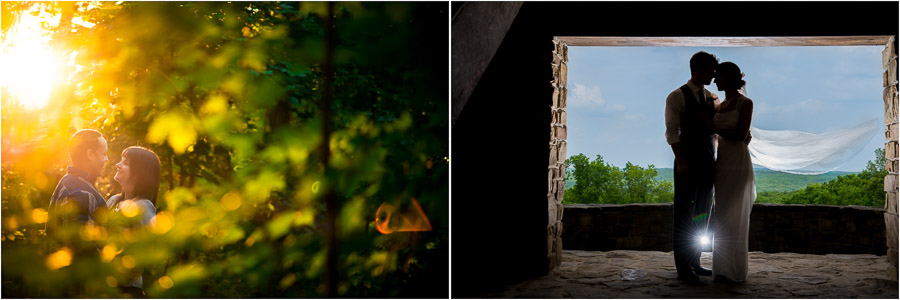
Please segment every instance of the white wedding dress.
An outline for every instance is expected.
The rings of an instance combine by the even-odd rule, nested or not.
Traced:
[[[715,208],[713,212],[713,249],[712,266],[713,276],[723,276],[732,281],[741,282],[746,280],[748,272],[748,245],[749,223],[751,210],[756,197],[756,189],[751,156],[747,145],[742,141],[727,140],[719,136],[718,141],[714,192],[715,198]],[[713,120],[717,128],[733,128],[737,127],[740,114],[739,109],[749,99],[740,94],[734,101],[735,109],[721,113],[716,113]],[[732,105],[726,102],[721,105]]]

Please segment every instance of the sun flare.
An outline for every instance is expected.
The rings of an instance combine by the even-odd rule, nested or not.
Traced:
[[[22,13],[17,24],[10,27],[5,35],[0,56],[0,63],[3,67],[0,72],[3,88],[8,90],[10,96],[28,109],[39,109],[47,105],[52,89],[63,80],[61,67],[64,62],[49,46],[49,33],[41,27],[42,21],[54,25],[59,23],[59,15],[53,15],[41,9],[37,15],[28,12]]]

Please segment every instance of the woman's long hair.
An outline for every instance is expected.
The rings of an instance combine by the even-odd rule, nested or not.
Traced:
[[[152,150],[143,147],[135,146],[124,149],[121,156],[128,160],[131,176],[134,183],[134,188],[131,195],[127,196],[131,198],[141,198],[150,200],[155,207],[161,178],[161,164],[159,158]]]

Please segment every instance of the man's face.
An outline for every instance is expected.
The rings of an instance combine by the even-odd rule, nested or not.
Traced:
[[[95,176],[100,176],[105,165],[108,160],[108,146],[107,141],[102,137],[98,137],[99,141],[100,147],[93,149],[87,149],[87,159],[91,170],[86,170]]]
[[[716,68],[717,64],[715,63],[710,63],[707,67],[702,70],[701,71],[701,78],[704,84],[705,85],[709,85],[715,77],[716,73]]]

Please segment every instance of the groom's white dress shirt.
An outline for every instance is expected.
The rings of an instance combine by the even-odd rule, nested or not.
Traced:
[[[680,88],[680,87],[669,94],[666,100],[665,119],[666,130],[665,137],[669,145],[680,142],[679,133],[680,135],[680,126],[681,122],[680,117],[685,107],[685,97]],[[700,90],[705,88],[697,86],[688,80],[687,85],[694,95],[697,95]],[[698,96],[694,96],[695,100],[699,102]]]

